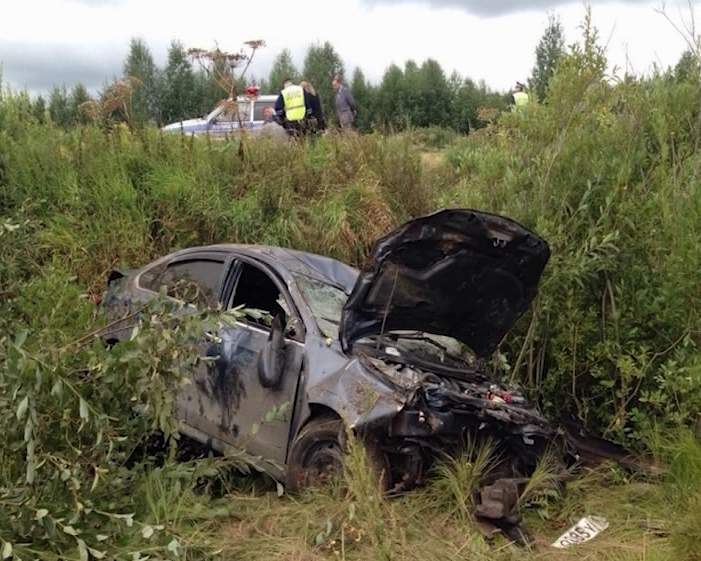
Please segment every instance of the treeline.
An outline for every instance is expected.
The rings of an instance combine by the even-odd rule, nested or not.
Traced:
[[[401,67],[395,64],[389,66],[379,84],[372,84],[359,67],[348,77],[342,59],[330,42],[308,47],[302,68],[296,68],[289,50],[285,49],[276,56],[267,77],[245,76],[239,80],[239,91],[251,84],[259,86],[261,93],[278,93],[286,77],[311,82],[319,92],[326,115],[333,121],[333,93],[331,82],[333,76],[340,75],[351,89],[359,105],[357,126],[365,132],[377,128],[400,130],[410,127],[443,126],[463,132],[484,126],[494,114],[508,106],[510,99],[508,93],[495,92],[482,81],[476,82],[455,72],[448,76],[437,61],[428,59],[419,64],[411,59]],[[142,39],[131,39],[128,55],[123,64],[123,78],[133,79],[133,90],[130,94],[129,113],[136,124],[152,123],[159,125],[204,115],[210,111],[226,94],[211,76],[192,62],[184,45],[174,40],[169,47],[165,66],[160,67],[155,63],[151,50]],[[107,83],[94,99],[83,84],[55,86],[46,98],[41,95],[32,100],[34,114],[39,121],[49,118],[56,124],[66,128],[87,122],[91,115],[80,108],[88,101],[103,102],[111,96],[119,79]],[[479,113],[484,107],[492,110]]]

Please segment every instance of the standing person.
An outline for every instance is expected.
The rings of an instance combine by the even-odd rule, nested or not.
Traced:
[[[326,126],[322,108],[321,101],[314,87],[307,81],[301,81],[300,84],[308,96],[309,104],[307,111],[307,118],[309,122],[309,127],[313,133],[325,130]]]
[[[515,108],[517,111],[521,111],[528,105],[530,100],[528,95],[525,91],[525,87],[521,82],[517,82],[512,94],[513,96]]]
[[[343,85],[339,76],[335,76],[332,82],[332,85],[335,91],[335,108],[337,117],[342,130],[351,130],[353,126],[353,122],[357,113],[357,105],[350,91]]]
[[[284,80],[284,86],[277,99],[275,105],[275,111],[279,120],[291,136],[300,136],[305,132],[306,124],[307,108],[311,105],[308,95],[301,86],[294,84],[290,78]]]

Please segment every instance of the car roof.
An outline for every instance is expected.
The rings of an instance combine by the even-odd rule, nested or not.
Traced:
[[[238,96],[237,102],[248,101],[252,101],[256,102],[260,101],[267,102],[272,102],[276,101],[278,96],[273,94],[264,94],[266,95],[250,96]]]
[[[175,252],[171,256],[176,258],[185,256],[190,253],[208,252],[237,253],[257,258],[276,268],[283,267],[292,274],[301,274],[315,279],[327,284],[335,285],[348,293],[352,290],[359,274],[358,270],[336,259],[307,252],[273,246],[237,244],[216,244],[212,245],[188,248]]]

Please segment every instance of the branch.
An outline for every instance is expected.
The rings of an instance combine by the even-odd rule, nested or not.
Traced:
[[[668,22],[683,39],[691,51],[698,57],[701,53],[699,47],[699,39],[696,35],[695,30],[695,23],[691,1],[689,1],[690,9],[692,16],[692,33],[686,32],[679,27],[666,12],[666,5],[663,1],[660,8],[655,8],[654,11],[664,17]]]

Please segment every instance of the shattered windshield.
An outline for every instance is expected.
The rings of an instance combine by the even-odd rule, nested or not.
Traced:
[[[397,330],[380,335],[373,335],[362,338],[357,343],[366,347],[372,347],[389,356],[415,356],[430,362],[459,368],[474,364],[475,356],[467,347],[452,337],[426,333],[419,331],[407,331]],[[334,340],[338,338],[342,310],[349,296],[341,288],[298,273],[295,277],[306,301],[323,335]]]
[[[334,340],[338,338],[339,326],[343,307],[346,302],[348,295],[341,289],[308,276],[299,274],[295,276],[298,285],[323,335]]]

